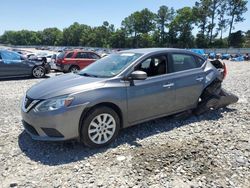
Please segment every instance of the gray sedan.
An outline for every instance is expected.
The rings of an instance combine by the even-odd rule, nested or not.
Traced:
[[[23,99],[22,106],[22,116],[24,127],[34,140],[58,141],[78,138],[86,145],[90,147],[99,147],[108,144],[114,140],[120,129],[153,119],[190,110],[194,110],[198,113],[202,111],[222,107],[235,102],[239,99],[221,89],[221,83],[225,75],[225,71],[222,65],[214,65],[202,57],[187,50],[173,49],[165,49],[158,48],[154,49],[140,49],[123,51],[119,53],[110,55],[95,62],[76,74],[71,73],[52,78],[41,82],[29,89]]]
[[[41,78],[45,76],[50,71],[50,67],[49,64],[37,61],[32,61],[25,58],[19,54],[15,52],[7,50],[0,50],[0,78],[8,78],[24,76],[31,76],[37,78]]]

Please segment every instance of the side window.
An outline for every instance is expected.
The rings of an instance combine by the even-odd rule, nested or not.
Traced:
[[[167,60],[166,56],[154,56],[156,57],[152,57],[145,60],[141,63],[135,67],[135,70],[140,70],[146,72],[149,77],[156,76],[164,74],[168,73],[167,72]]]
[[[198,67],[200,67],[204,64],[205,60],[199,57],[196,58],[197,60]]]
[[[75,58],[86,58],[84,59],[88,58],[88,54],[85,52],[78,52]]]
[[[15,63],[19,63],[21,60],[22,59],[20,55],[16,53],[8,51],[3,51],[1,54],[2,59],[4,60],[4,63],[9,64]]]
[[[93,53],[88,53],[90,59],[98,59],[101,58],[97,55]]]
[[[69,52],[65,57],[66,58],[72,58],[72,57],[74,53],[73,52]]]
[[[175,72],[187,70],[195,68],[199,67],[198,66],[196,62],[196,60],[192,55],[184,54],[174,54],[170,55],[172,56],[172,72]]]

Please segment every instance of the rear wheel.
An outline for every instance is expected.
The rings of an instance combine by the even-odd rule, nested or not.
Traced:
[[[72,66],[69,70],[69,72],[76,73],[78,73],[80,69],[78,66]]]
[[[42,66],[37,66],[33,68],[32,72],[32,76],[36,78],[41,78],[45,76],[45,68]]]
[[[86,146],[94,148],[95,147],[101,147],[106,145],[112,142],[116,137],[119,131],[120,127],[120,121],[119,117],[115,111],[113,109],[106,107],[102,106],[104,107],[99,107],[92,110],[87,114],[82,123],[81,130],[81,139],[82,141]]]

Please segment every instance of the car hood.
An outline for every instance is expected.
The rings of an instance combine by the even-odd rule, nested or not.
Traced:
[[[106,79],[104,78],[99,78],[87,77],[76,74],[70,73],[69,74],[65,74],[60,76],[56,76],[40,82],[32,87],[27,91],[27,96],[33,99],[46,99],[55,97],[63,95],[71,94],[76,92],[80,92],[100,87],[104,85]]]

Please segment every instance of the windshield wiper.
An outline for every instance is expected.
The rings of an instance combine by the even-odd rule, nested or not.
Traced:
[[[80,75],[88,77],[98,77],[98,76],[87,73],[82,73],[84,74],[80,74]]]

